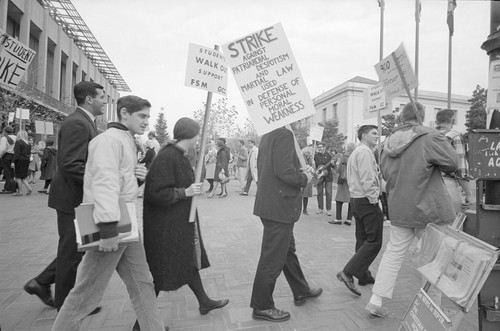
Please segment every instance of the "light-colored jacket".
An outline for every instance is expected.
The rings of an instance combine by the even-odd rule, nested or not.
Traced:
[[[247,173],[250,172],[254,181],[258,182],[257,160],[258,150],[256,146],[253,146],[251,150],[250,149],[248,153],[247,164]]]
[[[16,139],[16,136],[14,135],[8,135],[14,142],[13,144],[9,144],[7,139],[5,136],[1,136],[0,141],[0,159],[6,153],[14,154],[14,147]]]
[[[435,129],[413,124],[407,124],[399,127],[385,140],[381,160],[381,169],[384,178],[387,182],[386,187],[391,224],[396,226],[407,227],[424,228],[428,223],[443,224],[453,222],[455,215],[450,196],[445,186],[441,172],[454,172],[458,166],[458,155],[444,135]]]
[[[120,219],[120,210],[118,202],[119,198],[123,198],[124,202],[136,202],[138,193],[138,186],[137,179],[135,175],[135,167],[137,163],[137,158],[136,147],[133,136],[130,131],[111,127],[91,141],[88,148],[88,157],[85,169],[84,180],[84,188],[83,203],[93,203],[95,207],[94,212],[94,217],[96,224],[103,223],[118,222]]]
[[[347,180],[349,188],[350,198],[368,198],[369,202],[373,204],[379,203],[378,202],[380,191],[379,171],[376,162],[373,151],[366,145],[362,143],[360,143],[348,158],[347,165]]]

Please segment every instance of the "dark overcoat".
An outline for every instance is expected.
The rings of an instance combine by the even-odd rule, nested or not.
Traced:
[[[82,202],[83,196],[83,180],[88,153],[88,144],[97,134],[97,129],[94,122],[90,118],[83,110],[77,108],[74,112],[67,117],[63,123],[58,133],[58,137],[57,170],[52,181],[49,195],[48,206],[66,213],[73,213],[75,208]]]
[[[262,218],[284,223],[292,223],[298,221],[301,213],[302,201],[301,188],[307,186],[308,178],[304,173],[299,172],[300,167],[299,162],[294,146],[294,138],[292,132],[285,128],[280,128],[264,135],[261,140],[257,160],[257,171],[259,175],[259,180],[257,186],[257,192],[254,207],[254,214]]]
[[[189,219],[192,197],[186,198],[184,192],[194,181],[194,173],[186,152],[173,145],[169,145],[161,149],[151,166],[148,172],[145,185],[143,210],[144,244],[147,260],[153,277],[156,290],[170,291],[175,290],[188,283],[192,280],[193,274],[195,250],[195,226],[199,228],[198,217],[194,223],[189,223]],[[209,267],[209,263],[200,233],[201,259],[201,268]]]
[[[41,174],[40,179],[43,180],[51,180],[54,176],[57,168],[56,157],[57,153],[57,149],[53,146],[49,146],[44,149],[41,164]]]

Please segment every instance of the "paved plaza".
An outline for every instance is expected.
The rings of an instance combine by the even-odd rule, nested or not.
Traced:
[[[202,271],[201,275],[208,295],[214,299],[229,298],[230,304],[223,309],[213,311],[203,317],[199,314],[196,298],[186,285],[176,292],[161,292],[159,299],[159,306],[165,324],[172,330],[217,330],[397,330],[401,319],[420,285],[420,277],[406,257],[393,298],[385,303],[391,314],[385,319],[372,317],[364,309],[371,295],[371,285],[360,288],[362,297],[355,297],[335,277],[354,252],[354,226],[328,224],[329,216],[316,214],[316,197],[311,198],[309,202],[310,216],[302,216],[294,229],[299,259],[306,277],[311,286],[324,288],[322,296],[300,307],[294,305],[293,296],[283,275],[279,277],[274,294],[276,306],[291,313],[291,319],[281,323],[254,321],[249,307],[252,285],[260,250],[262,227],[259,219],[252,214],[255,191],[254,183],[248,197],[237,194],[237,181],[230,181],[228,198],[207,199],[205,195],[198,199],[203,240],[212,266]],[[56,317],[56,310],[45,306],[37,297],[28,295],[23,289],[24,284],[39,273],[55,256],[57,244],[56,212],[47,207],[47,195],[35,192],[43,186],[40,180],[34,187],[34,192],[31,196],[15,197],[0,194],[0,326],[2,331],[19,330],[49,331]],[[103,310],[98,314],[85,319],[83,330],[131,330],[135,317],[125,286],[115,272],[102,300]],[[475,305],[461,323],[459,330],[477,330],[477,306]],[[375,273],[389,235],[389,227],[384,227],[384,247],[372,267]]]

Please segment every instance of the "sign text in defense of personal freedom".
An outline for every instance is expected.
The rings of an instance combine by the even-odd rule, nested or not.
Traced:
[[[237,39],[222,46],[223,51],[225,55],[257,133],[261,135],[309,116],[316,113],[315,109],[298,67],[281,23],[275,25]]]
[[[386,99],[390,100],[397,96],[398,96],[405,92],[404,81],[406,83],[409,90],[413,89],[418,86],[417,80],[403,44],[401,44],[396,50],[377,64],[374,66],[379,77],[380,82],[383,84],[386,95]],[[392,55],[393,53],[395,57],[403,75],[402,78]]]
[[[29,65],[35,56],[36,52],[10,36],[0,29],[0,83],[8,86],[12,88],[16,87],[27,70]]]
[[[190,43],[189,45],[187,66],[185,80],[185,86],[187,86],[201,89],[226,96],[227,94],[227,66],[225,57],[221,52],[203,46]]]

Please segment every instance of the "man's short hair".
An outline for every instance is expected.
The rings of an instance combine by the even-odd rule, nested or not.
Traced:
[[[246,142],[242,139],[239,139],[239,143],[242,145],[246,144],[244,143]]]
[[[218,138],[218,141],[222,141],[225,145],[226,143],[226,139],[224,138]]]
[[[148,134],[148,137],[152,139],[156,138],[156,135],[154,131],[150,131]]]
[[[98,93],[97,90],[100,89],[104,90],[104,87],[98,83],[86,81],[82,81],[74,86],[73,90],[75,99],[77,103],[77,105],[81,105],[84,104],[86,96],[91,96],[92,98],[96,97]]]
[[[324,142],[320,142],[316,145],[319,147],[325,147],[326,146]]]
[[[362,142],[362,135],[365,134],[374,129],[378,129],[379,128],[375,125],[363,125],[358,129],[357,136],[360,142],[361,140]]]
[[[255,145],[255,141],[251,139],[249,140],[248,141],[248,142],[253,144],[254,145]]]
[[[406,104],[403,108],[401,112],[401,119],[403,123],[410,121],[418,120],[414,110],[411,102]],[[423,122],[425,115],[425,110],[424,106],[420,103],[419,102],[415,102],[416,108],[421,121]]]
[[[452,124],[455,116],[455,111],[450,109],[440,109],[436,114],[436,124],[446,123],[447,124]]]
[[[46,143],[46,146],[53,146],[55,142],[54,138],[50,137],[49,139],[48,137],[45,143]]]
[[[130,95],[119,98],[117,102],[117,115],[119,120],[121,120],[121,111],[124,107],[126,109],[127,113],[131,114],[142,110],[145,108],[151,108],[151,105],[149,101],[140,97],[132,95]]]

